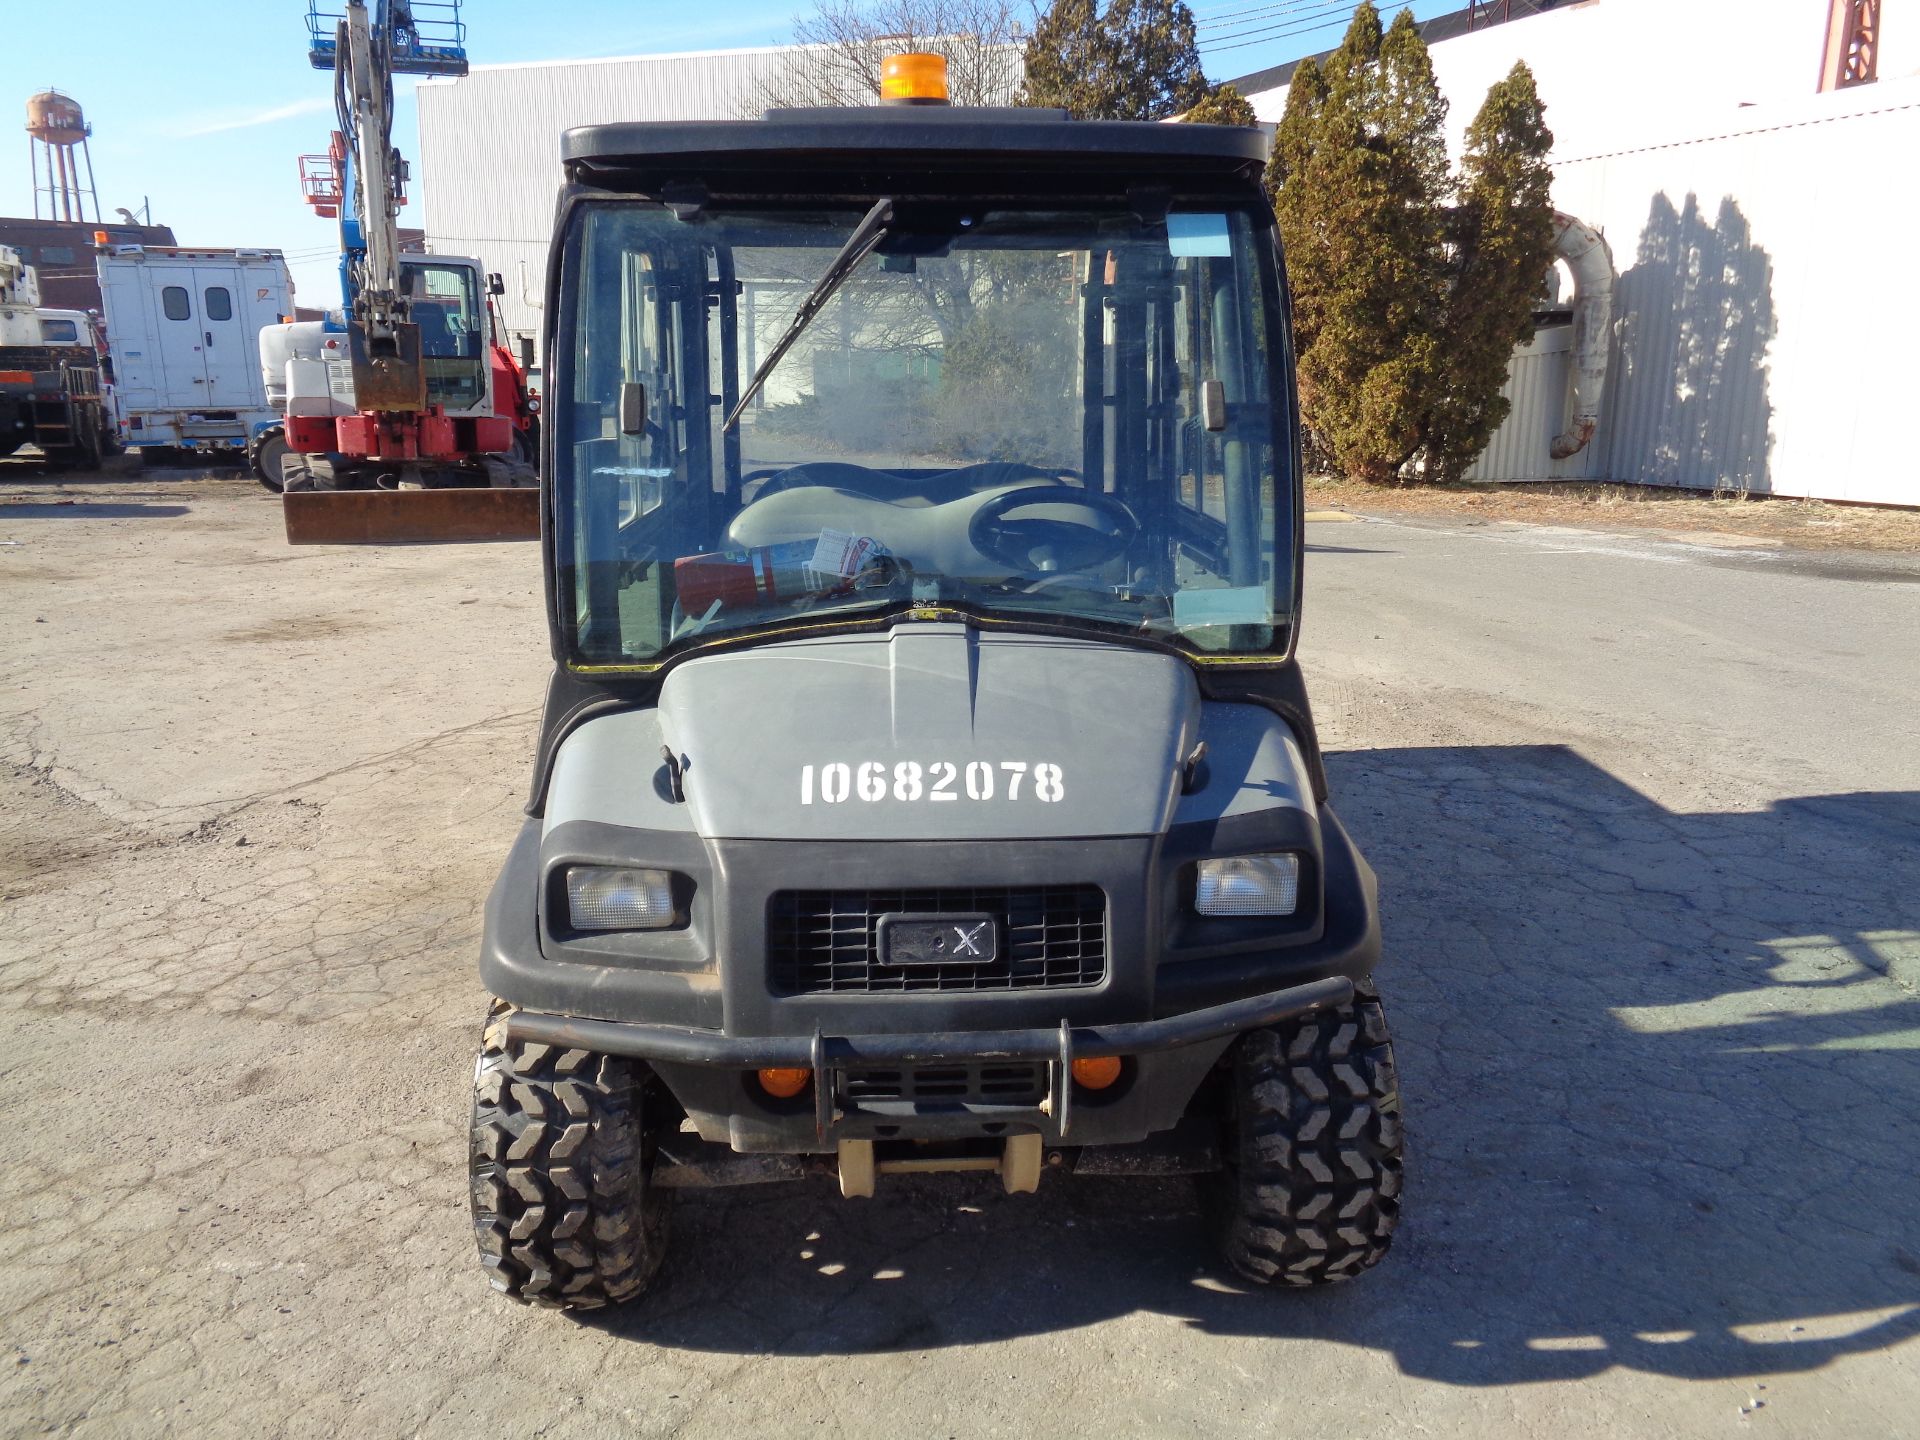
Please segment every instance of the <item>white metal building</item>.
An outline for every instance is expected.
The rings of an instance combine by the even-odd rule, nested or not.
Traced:
[[[502,319],[515,336],[540,336],[539,308],[557,192],[561,183],[560,136],[569,127],[622,121],[732,119],[755,113],[762,99],[795,61],[793,46],[475,67],[466,78],[423,81],[418,88],[420,172],[430,250],[476,256],[506,280]]]
[[[1876,82],[1822,91],[1834,5],[1822,0],[1587,0],[1430,43],[1436,75],[1449,102],[1453,153],[1490,85],[1523,58],[1533,71],[1554,133],[1555,203],[1606,235],[1617,272],[1606,398],[1593,444],[1567,462],[1549,460],[1546,440],[1560,428],[1566,387],[1568,331],[1548,330],[1517,357],[1508,385],[1516,410],[1477,468],[1485,479],[1594,478],[1920,506],[1920,463],[1910,428],[1920,296],[1894,252],[1920,229],[1920,190],[1911,179],[1920,149],[1920,0],[1881,0]],[[1277,121],[1286,103],[1285,75],[1266,71],[1245,81],[1260,118]]]

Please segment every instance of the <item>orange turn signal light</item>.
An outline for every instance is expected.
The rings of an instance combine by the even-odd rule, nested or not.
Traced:
[[[887,103],[924,104],[946,104],[949,100],[947,61],[943,55],[918,52],[910,52],[886,57],[883,62],[881,82],[881,99]]]
[[[1122,1073],[1123,1063],[1119,1057],[1076,1057],[1071,1063],[1071,1073],[1075,1082],[1084,1088],[1097,1091],[1107,1089],[1118,1081]]]
[[[775,1098],[788,1099],[800,1094],[810,1085],[812,1073],[810,1069],[797,1067],[770,1067],[760,1069],[757,1073],[758,1082],[766,1093]]]

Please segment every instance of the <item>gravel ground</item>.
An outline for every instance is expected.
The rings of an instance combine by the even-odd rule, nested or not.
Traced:
[[[1920,768],[1911,704],[1920,687],[1920,569],[1901,557],[1757,550],[1438,516],[1311,526],[1306,652],[1340,808],[1380,873],[1389,957],[1381,972],[1409,1109],[1408,1200],[1399,1244],[1378,1272],[1325,1294],[1250,1294],[1211,1260],[1187,1187],[1070,1180],[1014,1200],[965,1177],[886,1184],[874,1203],[797,1185],[689,1198],[658,1290],[625,1310],[582,1320],[516,1307],[488,1291],[472,1252],[462,1174],[468,1085],[484,1000],[473,969],[481,900],[517,823],[547,663],[534,547],[333,551],[284,547],[274,504],[244,479],[152,476],[55,483],[0,467],[0,1096],[11,1125],[0,1183],[0,1431],[108,1436],[1022,1434],[1907,1436],[1920,1401]]]

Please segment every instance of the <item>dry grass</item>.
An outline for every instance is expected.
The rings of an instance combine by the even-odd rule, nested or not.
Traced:
[[[1691,532],[1696,538],[1814,548],[1920,552],[1920,511],[1782,498],[1722,496],[1650,486],[1585,483],[1414,485],[1383,487],[1318,475],[1307,480],[1308,509],[1336,508],[1363,514],[1470,517],[1474,519],[1564,525],[1593,529]]]

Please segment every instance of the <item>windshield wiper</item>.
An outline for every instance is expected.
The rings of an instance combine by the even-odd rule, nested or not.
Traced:
[[[732,428],[772,371],[853,270],[879,243],[893,222],[893,200],[884,198],[875,203],[855,228],[801,304],[785,332],[758,368],[723,423],[723,431]]]

